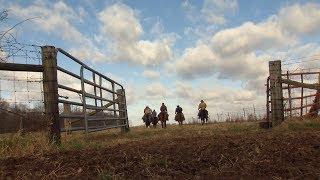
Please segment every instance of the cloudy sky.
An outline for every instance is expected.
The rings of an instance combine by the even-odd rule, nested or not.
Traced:
[[[172,118],[177,104],[182,107],[187,118],[196,117],[197,107],[201,98],[207,103],[211,119],[217,119],[217,113],[225,116],[228,112],[233,115],[242,114],[244,110],[252,114],[254,106],[257,114],[263,115],[265,110],[265,85],[268,74],[268,61],[280,59],[285,63],[294,60],[309,61],[313,60],[300,57],[320,57],[320,1],[286,0],[166,0],[159,1],[151,0],[111,0],[105,1],[95,0],[71,1],[27,0],[0,0],[1,8],[9,9],[9,18],[4,25],[8,27],[26,18],[38,17],[25,23],[14,29],[20,42],[38,45],[51,45],[62,48],[95,69],[122,84],[126,89],[129,119],[132,124],[137,125],[142,124],[141,118],[143,110],[146,105],[158,111],[162,101],[167,105],[172,119],[168,122],[173,122]],[[283,66],[283,70],[299,70],[309,68],[320,68],[317,61],[311,63],[294,63]]]

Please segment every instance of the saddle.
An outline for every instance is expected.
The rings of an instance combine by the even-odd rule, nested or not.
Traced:
[[[182,113],[177,113],[175,116],[175,120],[177,121],[181,120],[179,121],[184,121],[185,119],[184,114]]]
[[[208,118],[208,112],[205,108],[204,110],[200,110],[198,114],[198,116],[200,119],[203,115],[204,118]]]
[[[162,112],[158,114],[158,116],[159,120],[164,121],[168,121],[168,117],[169,117],[168,113],[164,112]],[[161,117],[163,116],[164,118]],[[164,114],[165,115],[163,115],[163,114]]]

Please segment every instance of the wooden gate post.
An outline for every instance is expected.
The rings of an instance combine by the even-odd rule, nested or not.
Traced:
[[[45,113],[45,117],[47,122],[48,128],[48,135],[49,143],[53,143],[58,145],[61,144],[60,125],[59,119],[58,98],[58,94],[57,71],[57,52],[54,46],[45,46],[41,48],[42,55],[43,75],[43,81],[44,97]]]
[[[121,129],[122,133],[130,131],[129,130],[129,125],[127,113],[126,104],[125,90],[123,89],[119,89],[116,91],[118,94],[122,94],[123,95],[118,95],[117,100],[118,98],[118,104],[119,102],[118,106],[120,111],[119,112],[119,118],[125,118],[125,120],[120,120],[121,124],[126,124],[126,126],[123,126]],[[121,103],[123,104],[120,104]]]
[[[72,132],[72,119],[70,118],[64,118],[64,126],[66,134],[71,134]],[[66,115],[71,115],[71,105],[69,104],[64,103],[63,106],[64,109],[63,114]]]
[[[284,116],[283,97],[282,91],[281,72],[281,61],[279,60],[275,60],[277,61],[270,61],[269,64],[270,83],[271,99],[271,121],[274,126],[279,125],[283,120],[284,122]]]

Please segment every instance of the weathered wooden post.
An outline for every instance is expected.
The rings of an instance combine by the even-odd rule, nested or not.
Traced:
[[[277,61],[270,61],[269,64],[270,83],[271,99],[271,121],[273,125],[279,125],[283,120],[284,122],[284,116],[283,97],[282,91],[281,72],[281,61],[279,60],[275,60]]]
[[[64,125],[66,133],[67,134],[71,134],[72,132],[72,122],[71,118],[64,118]],[[63,105],[64,109],[63,114],[66,115],[71,115],[71,105],[69,104],[64,103]]]
[[[58,145],[61,144],[60,125],[59,119],[58,98],[58,94],[57,71],[57,52],[54,46],[45,46],[41,48],[42,54],[43,76],[44,101],[45,111],[45,116],[48,126],[48,135],[49,143],[53,143]]]
[[[122,125],[123,124],[126,124],[126,126],[123,126],[121,129],[122,133],[130,131],[129,130],[129,124],[127,114],[126,106],[125,91],[124,89],[119,89],[115,92],[122,95],[117,95],[118,97],[117,96],[118,102],[118,106],[120,111],[119,112],[119,118],[125,118],[125,119],[120,121]]]

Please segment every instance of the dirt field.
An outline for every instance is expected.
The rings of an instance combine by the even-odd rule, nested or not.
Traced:
[[[197,179],[201,178],[230,179],[289,179],[320,179],[320,128],[295,131],[281,132],[262,131],[254,132],[243,132],[228,134],[221,134],[203,135],[195,134],[191,136],[183,137],[162,137],[135,140],[103,148],[96,148],[67,151],[22,157],[15,158],[11,157],[0,160],[1,174],[1,179],[5,179],[9,177],[20,179],[106,179],[114,178],[117,179],[173,179]]]

